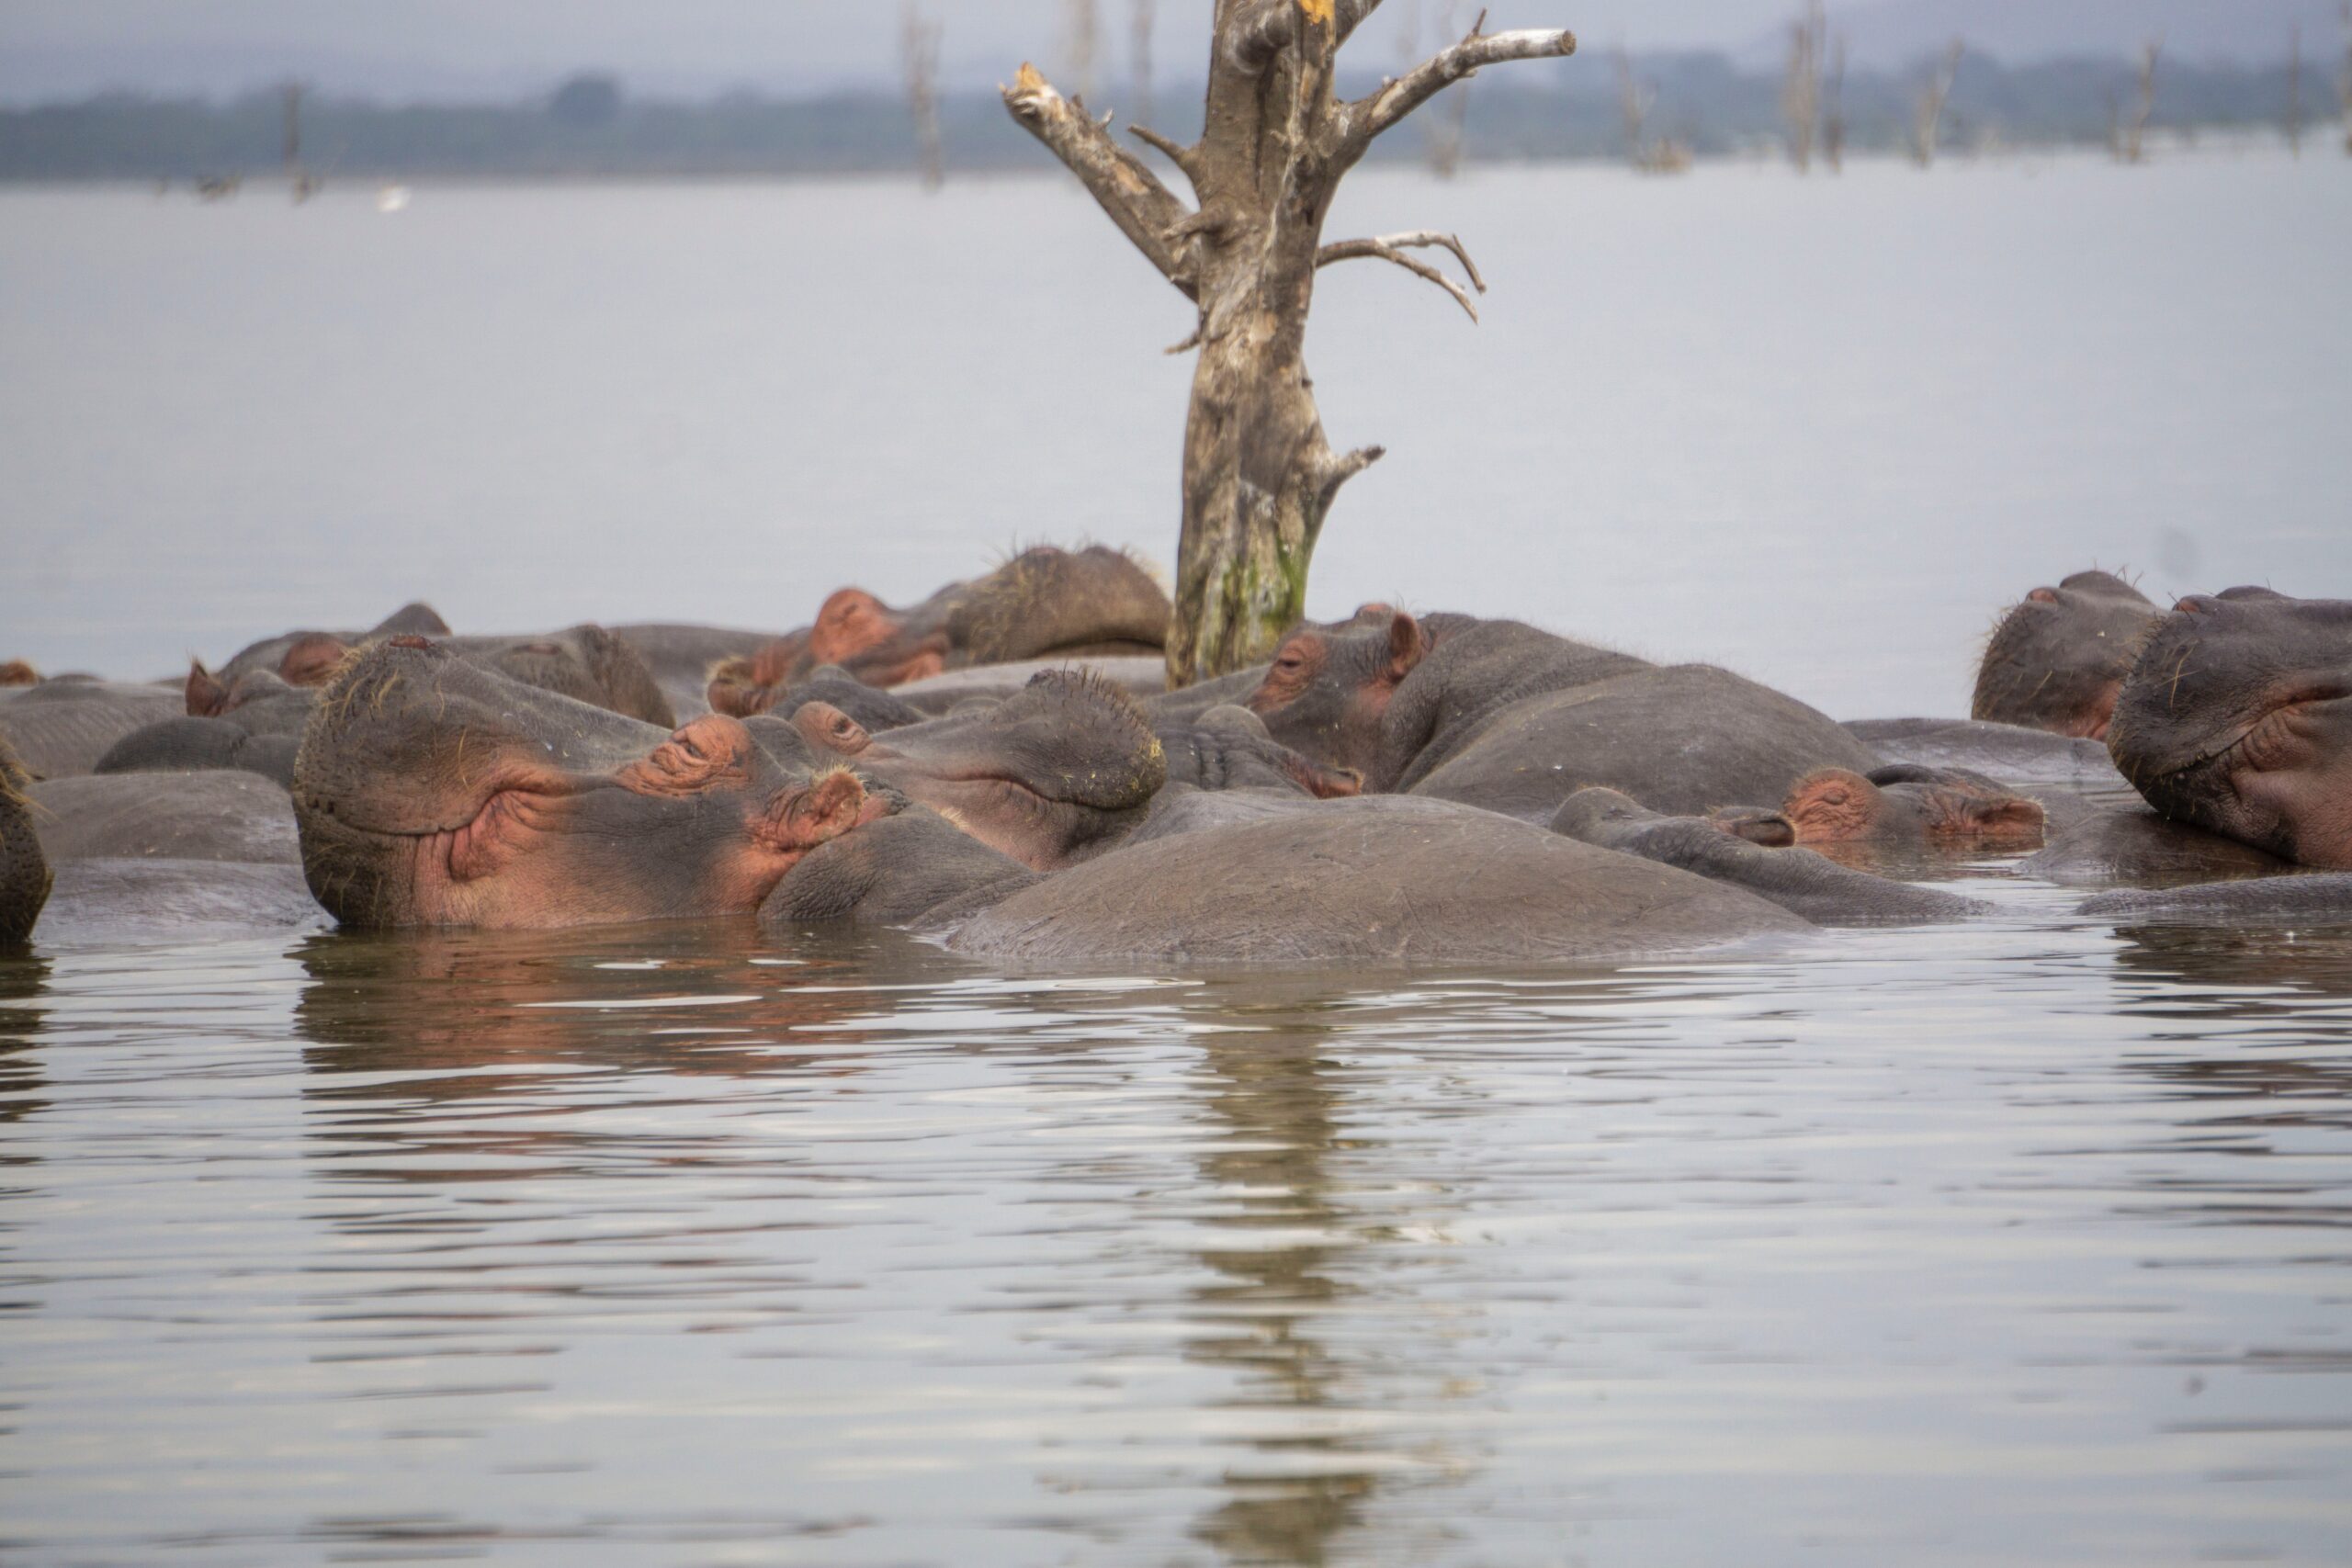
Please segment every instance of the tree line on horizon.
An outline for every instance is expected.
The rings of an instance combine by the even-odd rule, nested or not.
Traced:
[[[741,91],[697,101],[631,96],[614,75],[586,72],[524,102],[394,104],[312,93],[303,96],[303,141],[311,176],[325,178],[796,175],[926,170],[933,153],[904,94],[877,89],[809,97],[774,97]],[[1642,157],[1629,138],[1657,137],[1702,158],[1782,146],[1790,134],[1787,73],[1741,68],[1722,53],[1689,52],[1567,63],[1552,80],[1481,82],[1464,97],[1455,156],[1488,161]],[[2116,103],[2140,91],[2140,62],[2063,60],[2017,65],[1971,54],[1907,70],[1843,71],[1838,82],[1838,133],[1846,152],[1917,152],[1922,83],[1943,73],[1932,136],[1947,151],[2099,144],[2113,137]],[[0,110],[0,180],[203,180],[277,170],[286,138],[287,88],[281,83],[225,102],[119,94]],[[2340,107],[2304,67],[2166,62],[2147,126],[2154,133],[2286,128],[2341,116]],[[1005,117],[996,92],[941,91],[927,105],[940,173],[1037,168],[1051,161]],[[1198,118],[1198,88],[1170,83],[1161,91],[1162,108]],[[1374,162],[1420,157],[1423,150],[1405,142],[1374,150]],[[1642,115],[1627,116],[1627,91],[1637,80]],[[1093,111],[1119,108],[1115,88]]]

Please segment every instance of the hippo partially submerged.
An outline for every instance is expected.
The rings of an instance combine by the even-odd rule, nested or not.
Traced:
[[[2263,588],[2235,588],[2217,595],[2186,597],[2147,634],[2118,701],[2107,740],[2116,764],[2150,805],[2168,818],[2200,826],[2303,865],[2352,870],[2352,602],[2294,599]]]
[[[1690,951],[1808,929],[1804,921],[1757,896],[1666,866],[1583,843],[1495,814],[1437,800],[1381,796],[1295,803],[1271,817],[1136,841],[1058,874],[1039,877],[918,807],[865,820],[803,859],[779,884],[761,913],[774,926],[846,919],[942,931],[953,951],[1023,964],[1169,963],[1519,963]]]
[[[2066,576],[2056,587],[2036,587],[2006,614],[1990,638],[1980,664],[1972,709],[1972,717],[2089,739],[2104,739],[2124,678],[2131,669],[2140,639],[2160,614],[2156,606],[2122,578],[2098,570]]]
[[[25,792],[29,781],[4,738],[0,736],[0,951],[20,945],[28,940],[51,891],[52,877],[36,827],[30,803]]]
[[[344,925],[547,927],[752,912],[803,853],[851,826],[867,803],[863,786],[846,772],[787,772],[733,719],[707,716],[673,733],[502,676],[417,637],[392,637],[345,667],[322,694],[298,758],[293,795],[305,876],[319,902]]]
[[[1663,667],[1508,622],[1432,617],[1436,629],[1399,611],[1381,622],[1367,615],[1339,627],[1305,627],[1286,637],[1250,705],[1277,740],[1332,765],[1359,769],[1370,792],[1405,791],[1472,804],[1536,823],[1547,822],[1570,794],[1592,785],[1614,788],[1659,811],[1688,816],[1743,802],[1777,799],[1808,772],[1829,765],[1866,773],[1880,761],[1845,729],[1804,704],[1718,668],[1698,665]]]

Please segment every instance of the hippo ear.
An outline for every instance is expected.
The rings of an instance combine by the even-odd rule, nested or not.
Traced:
[[[324,684],[350,650],[340,639],[323,633],[312,633],[300,637],[288,650],[281,660],[278,674],[290,684],[305,686]]]
[[[1385,672],[1385,679],[1392,683],[1400,682],[1420,662],[1427,650],[1427,638],[1418,623],[1409,614],[1398,610],[1392,618],[1388,629],[1388,660]]]
[[[1785,815],[1759,807],[1724,807],[1709,813],[1706,820],[1721,831],[1751,843],[1769,848],[1783,848],[1794,845],[1798,840],[1797,828]]]
[[[194,717],[215,717],[225,711],[228,695],[228,688],[198,660],[192,660],[185,689],[186,715]]]
[[[772,847],[790,851],[808,851],[838,837],[858,825],[868,801],[861,780],[843,767],[821,774],[805,786],[796,786],[781,792],[769,803],[761,835]]]
[[[1959,830],[1970,836],[2005,843],[2028,844],[2041,842],[2046,829],[2046,811],[2039,802],[2024,797],[2004,794],[1991,796],[1969,796],[1955,812]]]
[[[1879,790],[1867,778],[1845,769],[1825,768],[1800,779],[1783,804],[1782,814],[1794,827],[1798,843],[1840,840],[1864,837],[1880,810]]]
[[[737,658],[718,661],[710,668],[705,699],[713,711],[741,719],[752,716],[765,710],[759,700],[763,694],[755,680],[752,660]]]
[[[2028,602],[2045,604],[2056,604],[2061,602],[2056,590],[2047,587],[2038,587],[2026,593],[2025,598]]]
[[[1282,762],[1283,770],[1310,794],[1319,799],[1349,798],[1362,795],[1362,773],[1353,769],[1327,767],[1297,753],[1285,751]]]

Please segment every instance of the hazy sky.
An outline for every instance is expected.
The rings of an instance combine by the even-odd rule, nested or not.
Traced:
[[[70,97],[109,87],[229,94],[292,74],[334,91],[434,96],[528,93],[583,65],[616,70],[636,91],[704,94],[740,85],[774,90],[894,80],[900,7],[897,0],[0,0],[0,95],[14,100]],[[2165,30],[2179,52],[2283,54],[2287,17],[2306,17],[2307,48],[2324,60],[2335,51],[2334,0],[1849,0],[1829,6],[1833,18],[1853,29],[1860,57],[1881,51],[1904,60],[1956,28],[1996,52],[2120,51],[2145,31]],[[1621,41],[1636,50],[1714,46],[1768,60],[1797,0],[1490,0],[1490,28],[1566,24],[1590,47]],[[1004,79],[1024,56],[1056,66],[1065,57],[1069,0],[920,0],[927,15],[944,21],[944,73],[951,86],[978,87]],[[1196,79],[1209,0],[1158,0],[1157,73],[1161,80]],[[1397,28],[1415,16],[1430,34],[1450,10],[1465,28],[1476,6],[1442,0],[1389,0],[1357,57],[1383,68],[1398,54]],[[1125,74],[1132,0],[1097,0],[1106,79]]]

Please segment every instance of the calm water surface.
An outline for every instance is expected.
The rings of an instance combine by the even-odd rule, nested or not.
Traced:
[[[1799,954],[1534,974],[1001,976],[900,939],[755,938],[735,926],[49,953],[0,964],[0,1530],[25,1562],[402,1561],[892,1563],[2342,1562],[2352,1518],[2352,931],[2243,935],[2083,926],[2055,892],[2007,886],[2002,919],[1954,931],[1831,934]]]
[[[1939,931],[1826,934],[1793,953],[1539,973],[1001,975],[909,941],[687,925],[567,935],[58,947],[0,962],[0,1558],[28,1563],[1595,1564],[2346,1562],[2352,1544],[2352,931],[2181,932],[2079,921],[2075,893],[1995,879],[1998,918]],[[360,622],[425,593],[464,631],[667,615],[785,626],[841,581],[921,592],[1015,539],[1092,535],[1168,550],[1185,319],[1086,202],[1050,180],[953,186],[425,190],[396,219],[346,189],[298,212],[258,194],[217,209],[120,191],[0,191],[0,655],[143,675],[288,624]],[[1381,268],[1327,275],[1312,352],[1334,438],[1395,448],[1345,499],[1317,560],[1317,610],[1375,596],[1521,615],[1662,655],[1719,658],[1845,715],[1962,708],[1975,636],[2021,588],[2094,560],[2143,566],[2157,592],[2259,579],[2322,593],[2350,589],[2352,164],[2203,157],[2124,173],[2086,162],[1856,172],[1811,184],[1731,167],[1657,183],[1596,169],[1358,178],[1340,228],[1460,227],[1496,284],[1475,332],[1441,296]]]

